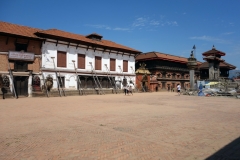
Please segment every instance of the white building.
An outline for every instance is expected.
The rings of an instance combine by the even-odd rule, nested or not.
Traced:
[[[122,88],[124,77],[128,83],[132,82],[135,83],[135,57],[142,52],[107,40],[103,40],[102,36],[95,33],[85,36],[54,29],[50,29],[48,30],[42,30],[36,33],[37,36],[43,38],[44,40],[42,47],[42,63],[41,65],[42,77],[40,77],[42,83],[48,77],[53,77],[53,85],[52,89],[58,89],[58,84],[66,90],[78,90],[79,88],[85,90],[97,90],[101,88],[105,91],[113,89],[116,84],[118,88]],[[116,81],[114,86],[109,79],[109,75]],[[101,86],[96,86],[96,81],[99,81]],[[79,87],[78,83],[78,79],[77,74],[81,82]],[[96,74],[97,79],[92,76]]]

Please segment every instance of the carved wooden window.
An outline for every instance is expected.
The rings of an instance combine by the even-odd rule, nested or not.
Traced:
[[[18,72],[24,72],[28,71],[28,63],[27,62],[15,61],[14,64],[14,71],[16,72],[20,71]]]
[[[22,51],[27,52],[27,50],[28,44],[15,43],[15,50],[18,51]]]
[[[85,55],[81,54],[78,54],[78,68],[81,69],[85,69]]]
[[[95,60],[95,70],[101,70],[101,62],[102,58],[101,57],[97,57],[96,55]]]
[[[128,61],[127,60],[123,60],[123,72],[128,72]]]
[[[116,59],[114,59],[110,58],[110,71],[116,71]]]
[[[66,67],[66,53],[67,52],[57,51],[57,67]]]

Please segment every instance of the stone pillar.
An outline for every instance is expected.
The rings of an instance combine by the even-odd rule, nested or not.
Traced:
[[[213,62],[209,62],[209,79],[212,80],[214,79],[214,66]]]
[[[197,69],[197,63],[196,58],[194,58],[193,52],[190,57],[189,59],[188,57],[188,61],[187,65],[189,69],[190,77],[189,76],[190,80],[190,90],[196,90],[194,86],[195,82],[194,75],[194,71],[196,67]]]
[[[194,84],[195,84],[194,73],[195,73],[193,69],[192,69],[188,72],[190,72],[190,89],[193,90],[195,89]]]
[[[28,97],[32,97],[32,71],[30,71],[28,82]]]

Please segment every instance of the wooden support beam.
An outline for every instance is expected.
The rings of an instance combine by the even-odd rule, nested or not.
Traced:
[[[58,45],[58,41],[57,39],[56,46]]]
[[[89,46],[88,44],[87,50],[88,52]]]
[[[79,44],[77,44],[76,49],[78,48]]]
[[[111,51],[110,49],[109,54],[110,56]]]
[[[68,43],[68,47],[69,49],[70,42]]]

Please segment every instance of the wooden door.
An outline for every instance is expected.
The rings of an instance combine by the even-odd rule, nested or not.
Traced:
[[[14,82],[16,93],[18,96],[28,96],[28,77],[26,76],[15,76],[14,78]]]

